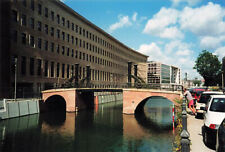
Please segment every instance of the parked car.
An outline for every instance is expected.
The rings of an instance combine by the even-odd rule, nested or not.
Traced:
[[[210,145],[215,146],[216,142],[216,133],[219,126],[225,117],[225,95],[211,95],[209,99],[205,108],[204,115],[204,125],[202,126],[202,130],[203,140],[206,145]]]
[[[220,125],[217,132],[216,141],[216,152],[225,152],[225,118]]]
[[[223,93],[224,92],[214,91],[206,91],[202,93],[200,98],[196,103],[196,112],[198,117],[200,114],[203,114],[205,107],[206,104],[210,97],[210,95],[222,95]]]

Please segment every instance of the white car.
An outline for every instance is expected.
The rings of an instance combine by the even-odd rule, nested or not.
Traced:
[[[225,117],[225,95],[211,95],[209,100],[208,100],[207,104],[205,108],[204,115],[204,124],[202,128],[202,130],[203,140],[206,145],[210,145],[215,146],[216,142],[216,133],[219,126]]]
[[[214,91],[206,91],[202,93],[200,98],[196,103],[196,112],[198,117],[200,114],[203,114],[205,107],[206,104],[210,97],[210,95],[222,95],[223,93],[224,92]]]

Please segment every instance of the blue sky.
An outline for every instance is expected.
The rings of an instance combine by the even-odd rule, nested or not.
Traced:
[[[137,51],[149,56],[148,61],[156,61],[180,67],[183,73],[188,72],[188,78],[192,78],[199,77],[199,75],[193,68],[196,59],[202,50],[207,50],[219,56],[220,62],[225,53],[225,0],[144,0],[61,0],[67,5],[84,17],[114,37],[129,47]]]

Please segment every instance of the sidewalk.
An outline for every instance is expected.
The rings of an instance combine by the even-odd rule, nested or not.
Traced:
[[[201,131],[201,128],[203,124],[203,119],[199,119],[195,118],[195,116],[188,114],[187,117],[187,128],[190,135],[190,139],[189,137],[191,143],[190,148],[191,150],[189,151],[194,152],[214,152],[216,151],[209,148],[203,143],[203,139]]]

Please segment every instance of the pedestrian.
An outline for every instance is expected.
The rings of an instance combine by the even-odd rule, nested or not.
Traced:
[[[195,116],[196,113],[196,110],[194,106],[194,99],[189,91],[185,88],[184,89],[184,96],[187,98],[188,102],[188,107],[192,112]]]

